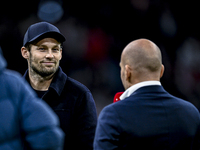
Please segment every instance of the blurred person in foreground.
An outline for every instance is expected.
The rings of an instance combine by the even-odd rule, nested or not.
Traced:
[[[64,135],[63,131],[59,127],[59,122],[57,117],[55,113],[51,109],[48,105],[41,100],[37,98],[35,94],[23,78],[17,73],[13,71],[6,69],[6,62],[2,55],[0,49],[0,111],[0,150],[17,150],[30,149],[37,150],[35,149],[46,150],[62,150],[63,147]]]
[[[197,149],[199,150],[200,146],[199,139],[200,141],[200,117],[199,112],[194,105],[182,99],[173,96],[166,92],[159,81],[162,76],[164,71],[164,67],[162,64],[162,59],[160,49],[152,42],[146,39],[139,39],[128,44],[122,52],[120,65],[121,69],[121,79],[126,91],[120,96],[120,101],[106,106],[101,112],[99,116],[94,142],[94,150],[113,149],[145,149],[162,150],[166,149],[171,150],[188,150]]]
[[[27,31],[24,37],[23,46],[21,49],[22,56],[27,60],[28,64],[28,69],[24,76],[38,95],[41,98],[47,102],[56,113],[60,120],[60,125],[66,136],[65,135],[64,149],[83,149],[88,150],[93,149],[93,143],[95,131],[97,120],[97,115],[95,103],[92,95],[88,88],[82,84],[66,75],[59,66],[59,63],[62,57],[62,44],[65,40],[65,38],[60,32],[58,28],[51,24],[46,22],[40,22],[30,26]]]

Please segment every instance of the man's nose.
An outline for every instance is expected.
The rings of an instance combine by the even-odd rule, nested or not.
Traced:
[[[51,50],[48,50],[48,52],[46,56],[46,58],[54,58],[54,56]]]

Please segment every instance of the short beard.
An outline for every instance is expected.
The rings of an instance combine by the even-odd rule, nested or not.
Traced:
[[[58,69],[58,67],[53,69],[54,70],[50,70],[50,71],[43,68],[40,69],[40,70],[36,67],[35,66],[30,64],[31,69],[37,74],[38,74],[42,77],[47,77],[53,75]]]
[[[48,69],[44,68],[41,66],[37,66],[32,64],[32,60],[33,61],[31,53],[30,54],[30,61],[29,59],[30,68],[31,70],[42,77],[46,78],[45,77],[53,76],[56,72],[58,69],[59,63],[53,68],[52,69]]]

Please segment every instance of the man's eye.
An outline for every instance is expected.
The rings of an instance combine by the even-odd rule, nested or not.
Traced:
[[[44,48],[38,48],[38,50],[43,51],[46,49]]]
[[[58,52],[60,50],[56,48],[52,50],[55,52]]]

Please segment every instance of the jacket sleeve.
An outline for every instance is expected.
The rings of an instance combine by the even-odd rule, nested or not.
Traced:
[[[94,141],[94,150],[102,150],[109,149],[109,150],[113,149],[117,149],[119,148],[118,143],[119,145],[120,130],[119,125],[120,127],[120,122],[118,117],[117,114],[113,108],[109,106],[106,106],[101,112],[99,116],[96,131]]]
[[[80,96],[78,102],[77,100],[76,112],[75,117],[76,119],[74,123],[75,127],[74,130],[76,137],[73,137],[77,140],[74,140],[78,143],[75,145],[75,149],[83,149],[92,150],[93,148],[93,143],[95,132],[97,121],[97,115],[95,103],[92,95],[90,91],[86,92]]]
[[[57,117],[47,104],[41,100],[36,98],[31,90],[28,85],[24,85],[26,86],[21,86],[21,93],[20,97],[22,98],[19,113],[20,111],[21,128],[25,135],[25,139],[31,149],[42,149],[61,150],[63,146],[63,142],[64,134],[58,125],[59,125],[58,119]],[[20,84],[19,87],[20,89]]]

